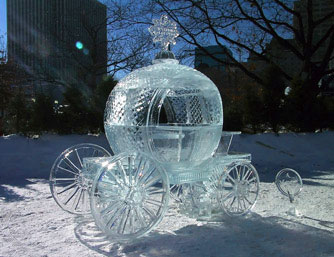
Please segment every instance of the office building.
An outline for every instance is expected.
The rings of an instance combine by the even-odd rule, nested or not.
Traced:
[[[317,0],[313,2],[312,9],[313,17],[313,21],[318,21],[323,18],[327,15],[334,11],[334,0]],[[330,18],[316,26],[314,30],[313,37],[313,44],[316,45],[326,33],[334,23],[334,14]],[[307,31],[308,22],[307,19],[308,16],[307,11],[307,0],[299,0],[294,3],[294,10],[301,14],[304,30],[306,33]],[[316,61],[321,61],[327,49],[329,41],[329,36],[324,45],[323,43],[315,53],[313,61],[318,62]],[[293,23],[294,27],[298,28],[299,22],[296,16],[294,16]]]
[[[229,55],[233,56],[230,50],[223,46],[216,45],[212,45],[210,46],[204,47],[205,50],[198,48],[195,49],[195,69],[215,68],[222,71],[225,71],[229,63]]]
[[[55,84],[59,83],[64,85],[75,84],[81,85],[85,83],[88,87],[94,87],[101,80],[103,75],[107,73],[107,51],[106,6],[95,0],[7,0],[7,15],[8,59],[15,62],[22,67],[37,80]]]
[[[285,72],[291,77],[293,78],[294,77],[301,72],[302,64],[302,62],[291,50],[284,47],[280,44],[274,39],[272,39],[269,44],[266,45],[266,55],[269,60],[273,63],[275,64]],[[296,47],[297,47],[294,39],[286,39],[290,44],[295,46]]]

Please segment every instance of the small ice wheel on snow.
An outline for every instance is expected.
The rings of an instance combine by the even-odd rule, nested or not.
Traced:
[[[222,173],[221,178],[221,183],[217,183],[217,199],[223,209],[228,215],[233,216],[238,216],[246,214],[252,209],[256,202],[258,196],[259,190],[259,177],[257,172],[253,165],[247,162],[239,162],[227,167],[226,171]],[[221,169],[219,165],[216,169]],[[217,171],[216,174],[220,174]]]
[[[293,202],[294,198],[301,192],[303,185],[302,179],[298,173],[298,172],[292,169],[288,168],[284,168],[278,172],[275,179],[275,183],[279,191],[284,195],[290,198],[290,202]]]
[[[91,211],[96,223],[104,233],[115,240],[128,240],[140,237],[149,232],[155,225],[159,223],[168,207],[169,195],[169,182],[166,172],[154,161],[148,157],[139,154],[121,153],[104,164],[95,178],[92,186],[91,203]]]
[[[88,186],[82,173],[83,165],[83,158],[90,157],[110,157],[111,155],[106,149],[94,144],[84,143],[82,144],[75,145],[67,149],[61,154],[58,157],[51,168],[49,184],[52,195],[58,205],[65,211],[75,214],[86,214],[90,213],[89,203]]]

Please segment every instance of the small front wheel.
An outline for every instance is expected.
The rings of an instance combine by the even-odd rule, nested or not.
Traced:
[[[302,179],[298,173],[298,172],[294,170],[289,168],[287,168],[280,170],[277,174],[275,179],[275,183],[279,191],[284,195],[290,198],[291,203],[297,195],[301,192],[303,185]]]
[[[238,216],[243,215],[249,212],[254,206],[256,202],[258,196],[259,190],[259,177],[257,172],[253,165],[247,162],[242,162],[231,165],[222,175],[221,178],[221,183],[217,183],[217,199],[223,209],[228,215],[233,216]]]

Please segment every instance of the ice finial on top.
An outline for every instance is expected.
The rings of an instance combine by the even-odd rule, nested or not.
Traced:
[[[155,24],[148,29],[151,34],[153,37],[153,42],[160,42],[162,50],[163,51],[168,51],[168,47],[170,44],[174,44],[176,43],[175,39],[179,34],[178,32],[176,23],[173,21],[169,20],[167,15],[163,15],[158,19],[153,19],[153,23]]]

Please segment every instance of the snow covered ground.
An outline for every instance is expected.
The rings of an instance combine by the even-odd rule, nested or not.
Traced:
[[[157,228],[145,237],[128,243],[114,243],[105,239],[90,217],[83,218],[63,212],[56,204],[51,196],[47,180],[52,163],[63,150],[74,144],[86,142],[94,143],[109,148],[104,136],[84,136],[74,135],[68,136],[46,135],[38,139],[29,139],[14,135],[0,138],[0,256],[173,256],[262,256],[289,256],[293,257],[334,256],[334,131],[314,134],[298,134],[290,133],[277,136],[271,134],[245,135],[235,136],[232,146],[233,150],[252,153],[253,158],[252,162],[259,172],[261,181],[259,199],[252,213],[245,217],[233,218],[222,216],[210,221],[198,221],[179,214],[174,203],[170,206],[169,211]],[[285,214],[291,206],[288,200],[280,194],[273,183],[276,173],[283,167],[293,168],[301,174],[304,184],[303,190],[296,200],[296,207],[304,216],[300,218]]]

